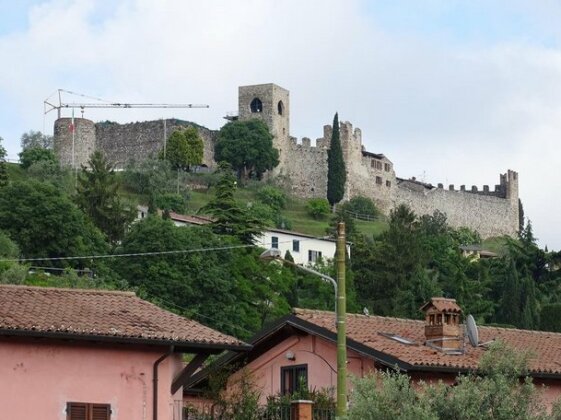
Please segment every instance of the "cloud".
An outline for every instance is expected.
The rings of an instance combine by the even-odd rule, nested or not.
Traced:
[[[553,2],[529,11],[523,2],[504,3],[489,11],[483,3],[476,3],[469,16],[474,26],[481,11],[490,12],[486,28],[504,11],[510,16],[527,14],[521,22],[528,22],[528,37],[513,36],[521,31],[508,28],[487,37],[474,27],[462,27],[462,36],[448,37],[454,25],[448,20],[439,28],[438,21],[462,14],[439,2],[429,2],[436,27],[406,31],[395,31],[369,2],[328,0],[267,2],[256,1],[171,1],[130,0],[119,2],[52,0],[31,8],[27,30],[0,36],[0,56],[8,58],[9,65],[0,66],[0,128],[11,156],[17,154],[19,134],[30,129],[43,129],[42,99],[59,87],[117,101],[139,102],[210,103],[210,110],[160,110],[86,111],[86,117],[98,120],[134,121],[175,115],[216,129],[224,123],[222,116],[237,108],[237,85],[274,82],[291,90],[291,133],[296,136],[320,137],[323,124],[330,123],[335,112],[362,129],[367,149],[385,154],[395,163],[398,175],[424,177],[428,182],[478,185],[498,183],[498,174],[510,168],[520,171],[521,193],[527,215],[533,220],[537,236],[544,242],[561,249],[561,228],[555,227],[561,202],[556,193],[561,186],[554,175],[561,162],[555,148],[561,127],[561,51],[558,46],[560,34],[553,15],[560,15]],[[47,132],[54,119],[51,114],[45,121]],[[478,32],[475,43],[467,35]]]

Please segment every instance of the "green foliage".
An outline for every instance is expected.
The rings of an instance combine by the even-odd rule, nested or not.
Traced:
[[[190,126],[183,129],[174,131],[169,137],[166,144],[165,157],[163,149],[161,152],[161,158],[169,161],[174,169],[189,171],[191,167],[202,163],[203,158],[204,146],[202,138],[199,136],[197,128]]]
[[[345,212],[350,212],[352,217],[363,220],[373,220],[380,214],[374,203],[371,199],[363,196],[357,196],[352,198],[347,202],[343,204]]]
[[[53,145],[53,137],[49,135],[44,134],[39,131],[30,130],[29,132],[22,134],[20,141],[21,147],[23,151],[33,148],[51,149]]]
[[[540,314],[540,329],[544,331],[561,332],[561,303],[543,304]]]
[[[448,226],[444,215],[439,212],[419,218],[406,206],[399,206],[390,214],[389,229],[372,241],[357,235],[353,239],[353,256],[351,263],[354,273],[359,304],[368,307],[373,313],[411,318],[417,318],[421,316],[418,308],[431,297],[444,295],[454,297],[467,313],[471,313],[479,320],[488,319],[493,314],[494,308],[489,296],[489,285],[490,281],[487,267],[483,264],[474,263],[462,256],[459,249],[459,241],[472,236],[469,232],[463,231],[459,233]]]
[[[222,162],[219,166],[220,179],[215,188],[215,193],[213,199],[199,211],[212,215],[215,220],[212,224],[213,231],[219,234],[231,235],[236,237],[246,244],[252,244],[256,236],[260,234],[264,228],[264,221],[258,219],[238,205],[234,197],[234,192],[237,185],[236,180],[232,173],[229,164]]]
[[[327,199],[332,206],[341,201],[344,195],[346,179],[346,171],[340,139],[340,128],[338,119],[338,115],[336,112],[333,122],[333,128],[330,148],[328,151],[327,164],[328,162],[327,191]]]
[[[116,244],[123,236],[128,226],[134,219],[136,215],[136,209],[123,203],[118,194],[120,184],[111,166],[100,151],[95,151],[88,162],[89,168],[83,166],[78,182],[76,201],[81,209],[89,216],[92,221],[107,237],[111,243]]]
[[[534,386],[528,377],[522,383],[519,378],[526,373],[528,355],[513,351],[498,341],[481,357],[479,375],[473,374],[458,377],[453,387],[440,383],[431,386],[421,382],[415,388],[407,375],[394,372],[385,372],[355,380],[348,416],[349,420],[358,419],[451,419],[482,420],[540,419],[557,418],[555,413],[549,414],[542,404]]]
[[[186,208],[186,200],[184,196],[180,194],[172,193],[166,193],[164,194],[156,195],[154,201],[155,206],[159,209],[163,210],[164,212],[168,211],[172,211],[180,214],[185,212]]]
[[[56,157],[54,153],[51,149],[47,149],[40,147],[35,146],[23,149],[23,151],[19,153],[20,163],[23,169],[28,169],[32,165],[39,162],[44,162],[48,164],[57,166],[58,164]]]
[[[274,211],[278,212],[285,208],[287,199],[286,194],[279,188],[269,185],[265,185],[258,190],[256,195],[259,200],[263,203],[271,207]]]
[[[4,232],[0,230],[0,257],[5,258],[15,258],[19,257],[20,252],[19,248],[15,242],[11,240],[9,236]]]
[[[23,256],[29,258],[73,256],[89,255],[107,252],[107,247],[102,235],[68,197],[51,184],[41,183],[33,180],[26,182],[15,182],[5,187],[0,190],[0,226],[18,245]],[[69,260],[63,264],[78,267],[93,263],[85,260],[73,261]],[[51,265],[46,261],[44,265]]]
[[[7,153],[5,149],[2,144],[4,138],[0,137],[0,187],[5,186],[8,182],[8,175],[6,167],[6,157]]]
[[[327,199],[321,198],[312,198],[307,201],[306,206],[307,211],[310,216],[317,220],[324,219],[326,215],[330,214],[330,207],[329,203]]]
[[[0,261],[0,284],[22,284],[26,277],[28,270],[26,266],[18,264],[17,262],[11,261]],[[5,259],[18,259],[20,254],[19,248],[15,242],[11,240],[7,234],[0,230],[0,258]]]
[[[49,160],[39,160],[28,167],[25,172],[29,177],[42,182],[49,182],[67,194],[73,194],[75,191],[75,174],[67,167],[61,167],[55,159],[55,162]]]
[[[273,147],[273,137],[270,133],[265,123],[256,119],[245,121],[234,121],[228,123],[221,128],[215,148],[215,161],[219,162],[224,161],[229,163],[237,171],[238,179],[245,181],[252,177],[260,179],[265,171],[270,170],[277,166],[279,162],[279,153],[277,149]]]
[[[208,227],[177,227],[170,221],[152,215],[133,225],[116,252],[123,253],[184,250],[184,253],[167,254],[148,257],[117,259],[112,266],[121,277],[147,297],[163,306],[224,332],[246,338],[269,321],[288,312],[289,308],[285,297],[291,285],[290,278],[286,278],[285,271],[273,266],[263,264],[258,260],[259,250],[251,248],[223,249],[241,245],[236,239],[215,234]]]

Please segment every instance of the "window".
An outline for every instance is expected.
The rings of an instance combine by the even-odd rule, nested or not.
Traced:
[[[307,364],[302,365],[298,365],[283,367],[281,367],[281,393],[285,395],[290,394],[303,390],[307,388],[308,380]]]
[[[378,185],[382,185],[382,177],[376,176],[376,184]]]
[[[293,252],[300,252],[300,241],[298,240],[293,240],[293,244],[292,248]]]
[[[251,101],[250,105],[250,109],[252,113],[260,113],[263,111],[263,107],[262,102],[259,98],[255,98]]]
[[[67,420],[110,420],[111,416],[111,409],[109,404],[80,403],[76,402],[69,402],[66,409],[67,415]]]
[[[284,109],[284,105],[282,101],[279,101],[277,107],[278,113],[279,115],[283,115]]]
[[[390,171],[391,167],[389,163],[385,163],[384,166],[385,171],[388,172]]]
[[[279,241],[278,242],[278,237],[274,236],[272,236],[271,241],[271,248],[276,249],[278,249],[278,245]]]
[[[320,259],[322,258],[322,253],[321,251],[309,250],[308,253],[308,262],[313,263],[314,263]]]
[[[391,181],[387,180],[386,181],[386,187],[391,187]]]
[[[372,160],[371,163],[371,167],[376,168],[374,169],[381,170],[382,168],[382,162],[378,160]]]

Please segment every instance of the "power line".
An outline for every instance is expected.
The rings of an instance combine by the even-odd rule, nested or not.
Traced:
[[[28,258],[14,259],[0,259],[0,262],[20,262],[43,261],[81,260],[84,259],[103,259],[125,257],[151,256],[160,255],[185,254],[199,252],[221,251],[223,250],[238,249],[243,248],[254,247],[257,245],[237,245],[232,246],[209,248],[203,248],[184,250],[161,251],[145,252],[136,253],[114,254],[95,255],[83,256],[61,257]]]
[[[0,262],[22,262],[45,261],[61,261],[74,260],[97,259],[123,258],[128,257],[138,257],[164,255],[182,254],[186,254],[200,252],[204,252],[221,251],[235,249],[239,249],[255,247],[259,247],[261,245],[250,244],[252,245],[236,245],[220,247],[206,248],[200,248],[184,250],[158,251],[131,253],[113,254],[91,255],[87,256],[53,257],[24,258],[14,259],[0,259]],[[325,238],[319,237],[312,237],[314,238],[300,239],[301,242],[317,239],[325,240]],[[284,244],[292,243],[292,240],[278,241]]]

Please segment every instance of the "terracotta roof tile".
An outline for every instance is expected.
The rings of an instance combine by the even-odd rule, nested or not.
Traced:
[[[0,334],[6,335],[7,331],[35,333],[39,335],[58,334],[83,337],[94,336],[113,337],[117,339],[141,339],[149,344],[150,341],[167,341],[183,345],[191,344],[225,346],[246,346],[243,342],[198,323],[167,311],[139,298],[131,292],[32,287],[8,285],[0,285]]]
[[[445,312],[455,312],[460,313],[462,312],[461,308],[457,304],[455,299],[446,298],[440,297],[432,297],[430,301],[424,304],[419,310],[423,311],[431,305],[435,307],[438,311]]]
[[[354,314],[347,314],[347,322],[346,327],[347,337],[370,348],[384,353],[416,367],[439,367],[459,369],[472,369],[477,368],[479,359],[485,351],[484,347],[475,348],[468,344],[466,339],[465,353],[460,355],[450,355],[424,345],[425,340],[424,331],[424,321],[413,320],[376,316],[369,316]],[[500,339],[516,350],[530,351],[529,369],[534,374],[544,373],[561,374],[561,333],[479,326],[479,339],[481,343]],[[297,309],[293,313],[298,318],[335,333],[335,314],[331,312],[311,310]],[[415,345],[406,345],[379,333],[390,333],[414,341]]]

